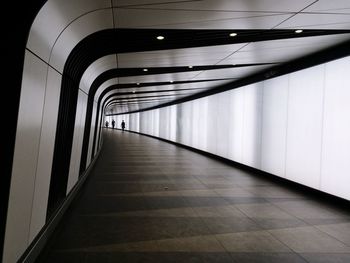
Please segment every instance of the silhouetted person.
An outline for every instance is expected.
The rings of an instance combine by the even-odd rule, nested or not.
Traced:
[[[122,121],[121,126],[122,127],[122,131],[124,131],[125,127],[125,123],[123,119]]]
[[[112,121],[112,126],[113,130],[115,126],[115,121],[113,119]]]
[[[107,122],[106,120],[105,125],[108,129],[109,124],[108,120]]]

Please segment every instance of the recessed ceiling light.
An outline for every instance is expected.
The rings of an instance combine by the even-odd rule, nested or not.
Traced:
[[[193,68],[193,66],[188,66],[188,68]]]
[[[147,72],[149,70],[145,68],[145,69],[142,70],[145,72]]]
[[[140,85],[140,83],[135,83],[138,85]]]
[[[158,38],[156,39],[160,40],[164,40],[165,37],[160,35],[156,37]]]
[[[173,83],[173,80],[170,80],[170,83]]]
[[[304,31],[300,29],[297,30],[295,30],[295,33],[302,33]]]
[[[234,37],[237,36],[237,33],[230,33],[229,35],[230,37]]]
[[[135,91],[133,91],[131,92],[135,93]]]

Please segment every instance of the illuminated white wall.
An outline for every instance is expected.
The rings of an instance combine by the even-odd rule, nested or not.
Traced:
[[[206,151],[288,179],[337,196],[350,200],[350,161],[350,77],[347,71],[350,67],[350,58],[348,57],[272,79],[196,100],[164,108],[134,114],[119,116],[127,121],[127,128],[134,131],[157,136]]]

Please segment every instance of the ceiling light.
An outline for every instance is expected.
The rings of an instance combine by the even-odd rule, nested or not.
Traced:
[[[164,40],[165,37],[160,35],[156,37],[158,38],[156,39],[160,40]]]
[[[142,70],[145,72],[147,72],[149,70],[145,68],[145,69]]]
[[[230,37],[234,37],[237,36],[237,33],[230,33],[229,35]]]
[[[173,83],[173,80],[171,80],[170,83]]]
[[[140,83],[135,83],[138,85],[140,85]]]
[[[193,68],[193,66],[188,66],[188,68]]]
[[[304,31],[300,29],[296,30],[295,29],[295,33],[299,34],[297,33],[302,33]]]
[[[135,91],[133,91],[131,92],[135,93]]]

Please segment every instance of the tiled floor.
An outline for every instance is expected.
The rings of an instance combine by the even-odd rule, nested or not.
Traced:
[[[105,134],[105,143],[96,166],[80,196],[75,202],[38,262],[87,262],[217,262],[248,262],[289,263],[308,262],[315,263],[350,262],[350,211],[326,204],[310,196],[258,176],[253,175],[201,155],[158,140],[126,132],[108,130]]]

